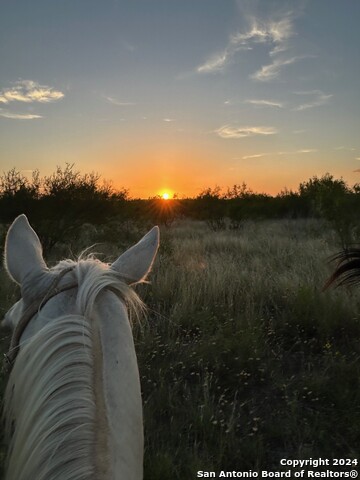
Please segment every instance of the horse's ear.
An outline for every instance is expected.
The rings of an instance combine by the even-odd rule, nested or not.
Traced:
[[[5,266],[9,274],[15,282],[21,284],[25,278],[33,274],[38,274],[48,269],[42,255],[42,247],[39,239],[37,235],[30,225],[26,216],[22,214],[15,219],[8,231],[5,244]]]
[[[115,270],[122,275],[128,284],[133,284],[138,283],[144,280],[151,269],[153,263],[159,246],[159,229],[157,226],[152,228],[139,242],[124,253],[111,265],[111,268]]]

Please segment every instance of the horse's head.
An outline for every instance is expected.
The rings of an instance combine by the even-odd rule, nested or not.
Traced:
[[[66,280],[75,264],[74,262],[62,262],[52,269],[48,268],[42,254],[42,245],[36,233],[30,225],[25,215],[19,215],[11,225],[7,234],[5,246],[5,267],[10,277],[20,285],[22,298],[12,306],[5,316],[2,325],[11,329],[15,332],[17,347],[23,334],[26,329],[25,338],[34,334],[44,325],[44,319],[39,318],[36,314],[45,305],[45,318],[47,313],[47,302],[59,293],[79,286],[76,279]],[[97,266],[119,275],[124,283],[131,285],[144,281],[151,268],[159,245],[159,227],[155,227],[146,234],[139,242],[124,253],[109,266],[97,262]],[[65,308],[59,304],[58,308]],[[66,308],[71,308],[69,303]]]

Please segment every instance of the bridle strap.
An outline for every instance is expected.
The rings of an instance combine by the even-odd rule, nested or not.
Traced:
[[[23,313],[13,333],[9,349],[7,354],[4,354],[4,361],[3,368],[6,373],[10,373],[16,358],[19,351],[20,341],[21,337],[33,316],[40,311],[43,306],[52,298],[58,294],[77,287],[79,283],[72,281],[58,288],[58,284],[65,275],[74,269],[74,265],[63,270],[56,276],[44,297],[39,300],[35,300],[29,305],[27,307]]]

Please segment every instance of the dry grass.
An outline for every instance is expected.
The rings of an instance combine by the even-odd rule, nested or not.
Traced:
[[[249,222],[241,231],[209,232],[203,224],[180,224],[163,235],[164,249],[153,273],[151,287],[145,287],[145,299],[152,309],[148,324],[137,338],[145,404],[147,450],[146,479],[195,478],[197,470],[276,468],[281,457],[328,456],[335,455],[354,456],[359,444],[358,429],[353,426],[360,422],[359,355],[360,314],[359,295],[344,290],[321,292],[322,287],[331,270],[326,259],[338,249],[334,234],[318,221]]]

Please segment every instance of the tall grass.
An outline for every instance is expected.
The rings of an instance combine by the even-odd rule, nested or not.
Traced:
[[[356,290],[334,290],[322,292],[322,286],[332,270],[326,259],[338,249],[335,235],[325,224],[313,220],[248,222],[238,231],[210,232],[202,222],[183,222],[163,231],[161,249],[151,276],[151,285],[141,285],[137,289],[149,307],[147,320],[134,329],[143,393],[146,447],[145,458],[145,480],[195,479],[197,470],[241,470],[278,467],[280,458],[331,457],[353,457],[359,454],[360,396],[359,376],[360,370],[360,297]],[[1,301],[6,308],[12,303],[14,289],[8,283],[2,286]],[[103,251],[114,252],[114,245],[108,245]]]
[[[248,223],[241,231],[209,232],[203,224],[180,224],[163,235],[164,248],[153,272],[151,286],[145,288],[143,294],[152,311],[149,320],[137,337],[140,369],[145,402],[146,460],[146,479],[196,478],[196,470],[249,469],[278,467],[281,457],[321,456],[326,458],[332,455],[353,456],[359,444],[360,401],[359,370],[360,303],[357,292],[339,291],[322,292],[322,287],[331,270],[326,260],[337,248],[335,235],[318,221],[296,221]]]

